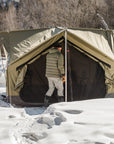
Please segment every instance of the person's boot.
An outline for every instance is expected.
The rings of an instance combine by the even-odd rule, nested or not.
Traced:
[[[64,96],[58,96],[58,102],[64,102]]]
[[[44,99],[44,105],[46,108],[49,104],[50,96],[48,96],[46,95]]]

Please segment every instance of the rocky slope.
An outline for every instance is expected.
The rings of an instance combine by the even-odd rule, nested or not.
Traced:
[[[30,29],[34,28],[53,27],[58,26],[71,27],[75,27],[96,28],[104,28],[104,27],[97,16],[97,12],[98,13],[103,17],[105,21],[108,25],[110,29],[114,29],[114,14],[113,10],[114,4],[114,0],[21,0],[19,4],[19,6],[18,10],[14,7],[13,3],[10,4],[8,10],[5,10],[1,9],[0,12],[0,31],[10,31],[18,29]]]

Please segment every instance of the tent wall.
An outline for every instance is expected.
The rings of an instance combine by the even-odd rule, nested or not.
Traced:
[[[80,100],[96,98],[100,98],[105,97],[106,89],[104,76],[104,72],[101,66],[96,62],[91,59],[87,56],[77,50],[72,46],[68,46],[69,50],[68,57],[68,85],[67,89],[68,93],[68,101],[76,100]],[[45,54],[41,56],[40,57],[40,58],[28,65],[26,74],[24,78],[24,84],[22,89],[20,90],[19,95],[20,99],[25,103],[34,105],[39,103],[40,104],[38,105],[43,104],[44,97],[46,92],[48,88],[48,82],[46,76],[45,78],[46,60],[46,54]],[[57,92],[55,91],[51,99],[51,101],[52,103],[57,101],[56,94],[57,96]],[[72,100],[71,97],[71,88],[72,90]],[[70,76],[69,74],[70,68],[71,70]],[[71,83],[72,80],[72,85]],[[70,78],[71,76],[71,80]]]
[[[92,35],[90,31],[88,35],[88,32],[85,33],[86,37],[85,35],[85,39],[82,38],[84,33],[82,32],[83,30],[81,31],[80,35],[78,35],[79,31],[77,31],[77,35],[75,30],[74,34],[72,30],[70,31],[68,31],[68,37],[67,35],[68,40],[78,47],[77,49],[84,53],[90,57],[101,65],[105,72],[105,82],[107,86],[107,93],[114,93],[114,54],[110,47],[110,46],[107,41],[109,41],[106,39],[108,39],[105,34],[104,35],[102,40],[102,38],[100,38],[98,39],[99,35],[97,38],[96,34],[93,38],[93,32]],[[96,48],[94,44],[92,46],[92,41],[96,41]],[[100,33],[100,31],[97,32],[96,30],[94,33],[97,33],[98,36],[98,32]],[[99,40],[100,39],[103,44],[102,46]],[[91,41],[88,42],[88,38],[89,40],[91,37]],[[104,48],[104,43],[106,43],[106,45]],[[113,39],[112,41],[112,47],[113,45]],[[89,35],[89,38],[87,37],[86,36],[88,36]],[[104,34],[105,33],[104,31],[103,31]],[[101,33],[102,35],[102,30]],[[105,37],[107,38],[104,38]],[[79,49],[80,48],[82,49]],[[101,48],[103,49],[100,49]]]
[[[20,98],[19,99],[20,91],[23,85],[19,86],[21,87],[16,88],[16,85],[18,77],[20,73],[24,67],[23,66],[23,64],[27,66],[28,67],[27,65],[34,62],[36,60],[44,53],[46,53],[44,52],[49,50],[47,49],[57,41],[63,37],[64,33],[65,32],[63,32],[59,33],[60,34],[54,36],[50,39],[46,40],[46,42],[45,42],[38,47],[36,47],[20,58],[18,59],[8,66],[7,73],[7,93],[10,98],[10,102],[13,103],[15,103],[17,105],[26,105],[28,104],[29,106],[29,103],[25,102]],[[22,67],[17,70],[18,66],[19,68],[21,65]],[[38,103],[37,104],[38,106]]]
[[[94,81],[94,77],[98,77],[97,78],[98,81],[101,77],[100,81],[92,82],[93,87],[97,87],[97,83],[99,83],[99,86],[102,90],[102,94],[100,90],[98,90],[97,95],[99,97],[104,97],[104,95],[106,91],[106,87],[105,85],[106,83],[107,87],[107,93],[114,93],[114,55],[112,51],[113,47],[113,43],[112,39],[107,43],[108,40],[106,35],[104,36],[101,35],[101,40],[103,40],[107,46],[109,51],[105,50],[104,49],[105,53],[101,50],[100,49],[104,44],[103,45],[100,43],[99,36],[96,38],[92,32],[93,31],[89,32],[89,38],[90,40],[90,36],[94,42],[94,37],[96,42],[95,44],[91,42],[87,41],[82,37],[81,36],[83,34],[81,30],[80,35],[78,35],[78,34],[80,30],[78,30],[76,35],[76,31],[71,30],[70,32],[68,29],[67,34],[67,40],[74,44],[76,47],[71,48],[71,56],[70,54],[71,60],[71,78],[73,79],[73,74],[75,78],[76,81],[77,79],[77,75],[76,73],[80,73],[80,69],[82,72],[84,67],[86,73],[91,73],[91,77]],[[23,87],[23,79],[26,81],[27,76],[29,72],[29,71],[33,71],[34,67],[36,68],[35,62],[36,63],[47,53],[49,48],[57,41],[64,37],[65,37],[65,31],[60,29],[56,31],[51,35],[49,31],[49,36],[46,40],[43,36],[43,42],[42,40],[40,44],[38,39],[38,42],[37,40],[37,36],[35,37],[35,41],[33,41],[32,45],[27,49],[31,50],[29,52],[25,51],[24,52],[25,54],[20,57],[19,57],[12,63],[8,66],[7,73],[7,92],[10,97],[10,102],[13,103],[22,105],[26,105],[30,102],[32,98],[31,97],[28,103],[27,99],[28,100],[25,96],[26,90],[25,91],[24,88],[26,89],[26,84],[21,91],[22,85]],[[34,91],[33,89],[37,89],[38,80],[34,84],[35,75],[37,75],[37,71],[39,73],[38,69],[37,68],[33,78],[32,83],[34,86],[32,89],[32,92],[36,92],[33,94],[35,95],[35,99],[39,100],[42,104],[43,98],[41,97],[37,99],[37,91]],[[43,91],[41,91],[41,94],[44,95],[44,91],[48,90],[47,89],[47,83],[45,79],[43,81],[45,82]],[[74,96],[76,94],[80,92],[74,91],[73,92],[73,99],[82,99],[82,96],[78,97],[78,98]],[[90,98],[90,95],[92,93],[96,90],[92,89],[91,90],[90,94],[87,94],[86,93],[85,99]],[[80,58],[80,61],[88,62],[81,65],[78,59],[72,59],[75,57]],[[18,83],[19,77],[20,76],[22,72],[23,78],[21,81],[21,83]],[[79,62],[76,67],[73,62],[73,61]],[[33,35],[30,37],[26,39],[32,39],[36,35]],[[75,54],[74,49],[76,52],[76,48],[78,51],[74,57],[73,54]],[[16,83],[22,84],[18,87],[16,87]],[[79,82],[76,83],[81,89],[82,85],[77,83]],[[26,48],[21,44],[22,49]],[[88,88],[86,86],[86,90],[89,89],[90,92],[90,87]],[[43,60],[41,61],[45,62],[45,56]],[[91,81],[89,81],[89,85],[91,85]],[[95,32],[98,34],[96,35],[100,35],[100,33]],[[12,51],[12,54],[15,53],[15,51]],[[77,66],[80,66],[77,71]],[[74,81],[71,84],[75,85]],[[79,50],[82,54],[81,56],[79,52]],[[39,62],[39,67],[41,67],[40,63]],[[17,42],[14,45],[18,45]],[[97,75],[98,71],[100,73]],[[90,30],[86,30],[84,31],[88,31]],[[74,73],[76,71],[75,76]],[[104,84],[104,81],[105,79],[105,84]],[[70,90],[68,93],[71,92]],[[103,33],[105,33],[104,30]],[[95,98],[95,96],[92,97]],[[67,99],[70,100],[70,98]]]

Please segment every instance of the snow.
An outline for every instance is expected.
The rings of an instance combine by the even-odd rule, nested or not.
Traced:
[[[0,87],[0,144],[114,144],[114,99],[112,98],[97,99],[80,101],[56,103],[51,105],[47,108],[43,107],[31,107],[15,108],[10,104],[6,102],[4,102],[1,96],[2,94],[6,95],[6,88],[3,83]],[[3,74],[1,78],[2,80],[3,76]]]
[[[7,103],[2,101],[1,97],[0,104],[0,144],[56,144],[110,144],[114,144],[114,100],[113,98],[101,99],[97,99],[81,101],[73,102],[68,102],[58,103],[50,105],[47,109],[43,107],[33,107],[15,108],[11,106],[11,105]],[[1,87],[0,89],[0,93],[5,93],[5,88]]]

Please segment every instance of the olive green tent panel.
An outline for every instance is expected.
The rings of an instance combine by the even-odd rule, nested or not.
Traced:
[[[101,51],[103,50],[104,54],[106,50],[107,52],[109,48],[110,49],[114,52],[114,34],[113,30],[106,30],[100,29],[102,30],[98,29],[69,29],[69,33],[70,32],[78,36],[90,44],[93,45],[98,49],[99,49],[99,46],[104,46],[100,48],[100,52]],[[108,46],[108,48],[105,47]]]
[[[79,30],[72,30],[68,29],[68,33],[69,31],[71,36],[71,33],[73,38],[73,34],[75,36],[74,41],[75,43],[76,39],[76,38],[83,42],[82,44],[86,46],[84,47],[88,47],[89,45],[89,48],[87,49],[89,53],[89,50],[90,48],[92,53],[92,50],[103,55],[105,56],[103,57],[108,57],[108,59],[114,60],[114,55],[112,51],[109,43],[108,42],[108,37],[106,37],[107,33],[107,30],[106,32],[104,31],[93,31],[89,30],[91,31]],[[111,42],[111,46],[112,44],[114,42]],[[98,57],[101,59],[103,58]],[[81,43],[80,44],[81,46]]]
[[[105,72],[105,76],[106,80],[105,82],[107,86],[107,93],[114,93],[114,57],[113,48],[111,48],[109,43],[108,42],[109,35],[107,38],[107,31],[102,30],[92,31],[88,31],[81,29],[83,30],[68,30],[68,40],[77,45],[82,49],[83,49],[85,54],[87,54],[87,55],[95,60],[100,63],[104,70]],[[111,44],[113,47],[113,42],[114,44],[112,37],[112,30],[111,33],[109,41],[112,39]],[[108,67],[104,64],[105,63],[111,65],[110,66],[110,68]],[[94,57],[95,57],[99,59],[94,59]],[[91,56],[92,55],[95,56],[93,57]],[[101,61],[104,62],[104,63],[102,63],[101,62]]]
[[[62,30],[55,28],[57,29],[53,28],[50,28],[52,29],[41,29],[35,30],[31,31],[33,30],[26,31],[28,30],[24,31],[17,31],[11,32],[9,33],[10,49],[9,53],[10,57],[10,63],[14,62],[15,60],[23,55],[28,52],[37,45],[37,47],[40,43],[44,43],[43,42],[51,37],[56,34],[60,32]]]
[[[26,70],[24,70],[28,68],[26,68],[27,64],[28,64],[36,60],[43,52],[47,48],[51,45],[57,41],[62,37],[63,37],[64,33],[65,32],[62,32],[48,39],[44,42],[39,45],[39,42],[37,47],[36,43],[34,46],[34,49],[31,50],[27,53],[16,60],[8,66],[7,73],[8,74],[7,79],[8,89],[7,87],[7,92],[9,96],[19,96],[19,92],[21,88],[23,79],[19,80],[20,75],[22,74],[22,79],[23,77],[24,74],[25,76]],[[15,70],[19,67],[21,67],[21,66],[23,67],[18,69],[20,70]],[[24,67],[23,65],[24,63]]]
[[[103,68],[105,72],[105,76],[106,80],[105,82],[107,85],[107,93],[114,93],[114,64],[113,43],[113,37],[112,33],[108,32],[108,36],[106,35],[107,31],[101,30],[77,29],[67,29],[67,36],[66,38],[65,35],[65,30],[60,28],[51,28],[53,29],[44,30],[41,32],[36,33],[30,36],[23,40],[23,39],[19,41],[19,39],[10,49],[10,54],[11,52],[10,58],[12,62],[11,63],[8,67],[7,72],[7,92],[11,99],[10,102],[12,102],[12,96],[17,97],[19,96],[20,89],[22,88],[23,84],[23,80],[26,73],[27,67],[28,64],[32,63],[38,59],[39,57],[48,52],[48,50],[54,43],[62,38],[66,39],[67,38],[67,41],[74,45],[74,47],[83,53],[99,63]],[[10,42],[13,41],[12,35],[10,35]],[[11,56],[11,55],[15,55],[16,56],[13,60]],[[13,37],[15,34],[15,32],[13,32]],[[18,33],[17,31],[17,35],[18,37]],[[18,98],[16,98],[17,100],[18,102]],[[23,103],[21,100],[21,104]]]

